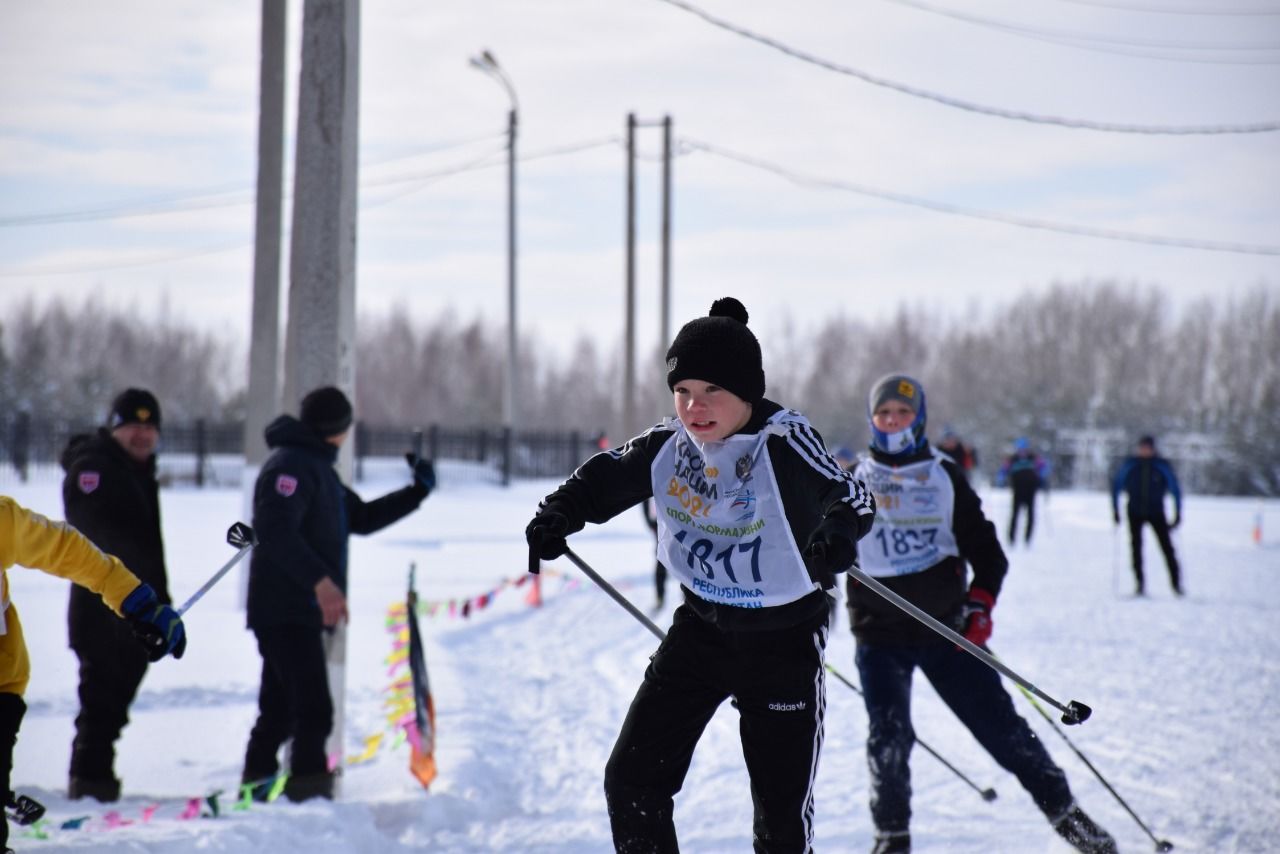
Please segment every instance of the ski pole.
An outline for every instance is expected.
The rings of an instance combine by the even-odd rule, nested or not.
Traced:
[[[658,626],[570,549],[566,549],[565,555],[594,582],[624,608],[661,641],[667,636]],[[981,789],[954,766],[923,741],[917,738],[917,743],[981,795],[984,800],[989,802],[997,798],[997,793],[992,789]],[[840,681],[856,693],[862,696],[861,690],[830,664],[824,666]],[[538,559],[536,553],[531,553],[531,565]]]
[[[1074,744],[1067,735],[1056,723],[1049,714],[1026,689],[1019,685],[1019,689],[1023,695],[1048,722],[1070,748],[1089,769],[1150,838],[1155,844],[1155,852],[1168,852],[1173,850],[1174,845],[1167,840],[1159,840],[1148,827],[1091,762]]]
[[[234,522],[228,530],[227,535],[227,542],[233,546],[239,547],[237,553],[211,576],[177,611],[180,616],[184,614],[200,599],[234,566],[257,545],[256,535],[250,526],[242,522]]]
[[[983,800],[989,802],[997,799],[997,792],[992,788],[983,789],[978,786],[957,768],[944,758],[925,742],[917,736],[915,742],[951,771],[965,783],[979,793]],[[859,688],[829,663],[824,666],[839,681],[861,696],[865,696]]]
[[[849,574],[903,611],[934,631],[953,642],[991,667],[1032,692],[1062,712],[1062,722],[1069,725],[1078,724],[1088,719],[1092,712],[1091,707],[1072,699],[1066,706],[1045,693],[984,650],[891,590],[884,585],[855,566],[848,568]]]
[[[665,640],[666,634],[658,626],[570,549],[566,548],[565,555],[583,572],[660,640]],[[531,554],[531,562],[537,559],[536,554]]]

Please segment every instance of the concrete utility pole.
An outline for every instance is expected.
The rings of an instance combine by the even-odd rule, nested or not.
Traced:
[[[336,385],[355,401],[354,377],[359,33],[359,0],[305,0],[302,30],[302,54],[298,106],[288,326],[285,355],[285,404],[294,412],[303,394],[319,386]],[[343,715],[345,691],[345,627],[327,636],[330,687],[334,703],[334,728],[325,749],[330,757],[343,755]],[[342,480],[350,482],[353,440],[344,444],[338,465]]]
[[[672,118],[668,115],[662,119],[663,137],[661,251],[661,289],[658,357],[665,371],[665,352],[670,343],[670,288],[671,254],[670,250],[671,228],[672,133]]]
[[[263,432],[268,421],[279,413],[279,319],[283,170],[286,22],[287,0],[263,0],[261,18],[260,94],[258,137],[258,158],[252,308],[244,441],[245,461],[242,477],[242,519],[251,521],[253,493],[258,473],[267,453]],[[239,570],[239,602],[242,608],[247,604],[249,569],[247,560]]]
[[[634,112],[627,115],[626,132],[627,167],[626,174],[626,242],[625,311],[624,327],[622,435],[616,442],[618,444],[633,435],[636,425],[635,383],[635,311],[636,237],[636,156],[635,137],[637,122]]]
[[[518,353],[517,308],[517,216],[516,193],[517,134],[519,105],[514,85],[491,52],[486,49],[469,61],[472,66],[491,76],[502,85],[510,100],[510,109],[508,113],[507,224],[507,291],[506,366],[504,374],[502,409],[503,437],[503,461],[502,482],[505,487],[510,484],[514,432],[519,419],[517,367]]]
[[[660,122],[640,121],[632,113],[627,115],[626,226],[625,316],[624,327],[622,430],[623,438],[632,436],[642,426],[636,423],[635,376],[636,208],[636,131],[638,127],[661,126],[663,130],[663,150],[660,253],[660,274],[659,359],[663,361],[669,344],[670,308],[670,272],[672,121],[668,114]],[[660,368],[665,371],[665,360]]]
[[[263,431],[269,420],[279,413],[279,318],[283,172],[286,22],[287,0],[262,0],[258,158],[251,337],[249,354],[245,433],[246,490],[250,493],[257,471],[267,454]]]

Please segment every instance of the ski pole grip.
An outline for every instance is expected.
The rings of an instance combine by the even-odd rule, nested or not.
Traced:
[[[535,575],[540,574],[540,569],[541,561],[540,556],[542,539],[540,534],[535,534],[530,543],[528,558],[528,572]]]
[[[1064,724],[1070,725],[1074,725],[1082,723],[1088,719],[1092,713],[1091,707],[1087,705],[1074,700],[1069,701],[1061,719]]]

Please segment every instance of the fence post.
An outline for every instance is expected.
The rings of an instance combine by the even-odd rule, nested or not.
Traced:
[[[477,451],[477,461],[483,463],[487,457],[487,453],[488,435],[486,430],[482,429],[478,430]]]
[[[12,427],[11,438],[11,461],[20,479],[24,484],[28,480],[30,457],[30,413],[25,411],[18,412]]]
[[[575,470],[579,462],[579,456],[582,440],[578,431],[571,431],[566,463],[564,469],[570,471]]]
[[[422,429],[416,429],[412,431],[411,442],[412,453],[418,458],[423,458],[424,442],[424,437]],[[431,458],[434,460],[434,454]]]
[[[195,455],[196,459],[195,476],[195,484],[197,488],[203,488],[207,452],[206,433],[206,424],[204,418],[198,418],[195,425]]]
[[[502,486],[510,486],[512,467],[513,441],[514,432],[511,426],[503,426],[502,455],[503,455],[502,466]]]
[[[369,451],[369,434],[368,427],[362,422],[357,422],[355,429],[355,480],[359,482],[364,480],[363,463]]]

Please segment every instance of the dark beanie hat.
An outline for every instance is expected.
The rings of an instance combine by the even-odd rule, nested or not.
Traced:
[[[353,408],[345,394],[337,387],[327,386],[310,391],[301,401],[300,420],[323,438],[341,434],[349,428],[353,419]]]
[[[708,316],[689,321],[680,330],[666,354],[668,387],[673,389],[681,380],[696,379],[722,387],[749,403],[757,403],[764,397],[765,379],[759,342],[747,327],[748,313],[743,304],[730,296],[714,301]]]
[[[1156,444],[1154,436],[1150,435],[1143,435],[1138,440],[1137,445],[1144,445],[1154,449]]]
[[[161,425],[161,411],[158,401],[152,393],[144,389],[128,388],[116,396],[112,403],[108,419],[108,428],[113,429],[126,424],[149,424],[159,429]]]

